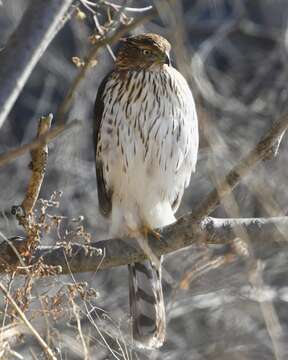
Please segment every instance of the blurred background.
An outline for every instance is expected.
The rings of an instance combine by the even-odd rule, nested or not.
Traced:
[[[196,99],[200,126],[200,148],[197,169],[185,194],[178,216],[191,211],[240,158],[248,153],[279,116],[287,110],[288,52],[288,4],[286,0],[156,0],[125,1],[120,20],[125,22],[143,15],[149,6],[155,7],[160,15],[140,25],[130,33],[154,32],[165,36],[172,44],[174,64],[188,80]],[[277,246],[277,235],[273,246],[259,240],[255,256],[262,260],[264,284],[261,293],[257,292],[250,280],[250,268],[239,262],[216,269],[191,282],[186,290],[163,283],[167,309],[167,340],[161,349],[150,352],[137,351],[129,345],[128,280],[126,267],[89,274],[75,274],[75,280],[70,275],[33,280],[33,294],[37,300],[30,299],[28,312],[32,320],[49,333],[49,343],[61,359],[85,359],[75,313],[62,307],[58,314],[49,314],[41,326],[37,315],[41,301],[46,296],[51,298],[68,283],[85,281],[97,291],[97,296],[88,300],[76,299],[77,307],[87,341],[90,359],[185,359],[198,360],[286,359],[288,354],[287,333],[288,318],[287,314],[288,288],[287,274],[288,248]],[[92,46],[88,38],[109,26],[109,16],[118,16],[123,2],[116,0],[112,2],[92,0],[78,6],[84,17],[74,15],[52,42],[33,71],[0,133],[0,153],[31,141],[35,136],[39,117],[51,112],[55,114],[79,70],[72,60],[72,56],[83,60]],[[70,219],[84,216],[83,225],[95,240],[105,239],[108,226],[98,210],[92,139],[92,115],[97,89],[103,77],[114,66],[111,50],[103,48],[99,54],[96,65],[82,83],[65,120],[79,119],[82,127],[69,131],[49,144],[48,166],[40,197],[47,200],[54,191],[63,191],[59,209],[51,209],[52,213],[60,214]],[[286,215],[288,207],[287,177],[288,143],[284,137],[278,158],[260,163],[240,184],[212,215],[218,217],[265,217]],[[0,168],[0,231],[7,237],[21,234],[21,230],[10,212],[11,206],[21,203],[28,183],[30,155],[26,154],[7,166]],[[24,0],[2,0],[0,7],[0,48],[4,47],[7,40],[18,24],[30,1]],[[202,257],[202,251],[188,248],[166,257],[164,265],[177,283]],[[20,339],[16,338],[10,346],[25,359],[40,359],[44,356],[33,338],[26,335]],[[57,242],[52,233],[42,240],[48,245]],[[25,279],[13,280],[12,288],[24,286]],[[90,7],[96,12],[98,24],[96,29]],[[3,316],[5,305],[2,301],[0,319],[4,325]],[[2,274],[2,280],[7,282],[11,277]],[[112,48],[113,53],[117,50],[117,45]]]

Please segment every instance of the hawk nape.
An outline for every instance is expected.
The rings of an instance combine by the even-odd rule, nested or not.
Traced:
[[[157,34],[143,34],[124,39],[118,52],[114,69],[103,80],[98,91],[95,106],[94,135],[99,206],[103,215],[110,218],[110,236],[128,236],[144,240],[147,231],[167,225],[175,221],[174,214],[178,208],[185,188],[189,185],[191,173],[195,170],[198,148],[198,125],[193,96],[185,79],[177,70],[170,65],[169,57],[170,45],[167,40]],[[149,260],[129,265],[130,308],[133,321],[133,336],[138,345],[151,348],[162,346],[165,336],[165,312],[161,281],[161,266]]]

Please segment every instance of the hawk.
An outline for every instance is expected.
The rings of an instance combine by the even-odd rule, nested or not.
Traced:
[[[175,222],[175,213],[179,206],[184,190],[189,184],[191,173],[195,170],[198,148],[198,125],[193,96],[185,79],[170,63],[169,53],[171,46],[166,39],[156,34],[143,34],[124,39],[117,54],[114,68],[104,79],[99,87],[95,104],[94,136],[99,207],[102,214],[110,219],[110,236],[145,238],[148,232]],[[162,346],[165,336],[165,312],[161,281],[161,267],[150,259],[144,262],[129,265],[129,288],[130,308],[133,324],[133,337],[139,346],[150,348]]]

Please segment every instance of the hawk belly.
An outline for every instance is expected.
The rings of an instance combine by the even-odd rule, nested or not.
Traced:
[[[101,127],[99,133],[97,149],[97,156],[103,163],[103,175],[106,189],[112,193],[111,236],[115,235],[120,236],[125,235],[144,226],[155,228],[167,225],[175,221],[174,214],[178,207],[185,188],[189,184],[191,172],[195,169],[198,147],[198,136],[197,119],[193,97],[186,81],[178,71],[171,67],[165,66],[161,72],[152,70],[128,71],[124,75],[120,72],[114,72],[106,84],[102,97],[104,105]]]

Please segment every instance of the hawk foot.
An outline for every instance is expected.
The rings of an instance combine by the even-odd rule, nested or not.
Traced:
[[[142,226],[141,228],[135,229],[128,229],[129,237],[134,238],[145,237],[143,238],[147,239],[150,237],[152,237],[156,239],[157,240],[161,240],[161,234],[148,226]]]
[[[146,237],[144,238],[149,238],[149,236],[153,237],[155,239],[160,241],[161,239],[161,234],[155,230],[149,227],[145,226],[143,226],[142,230],[142,234]]]

